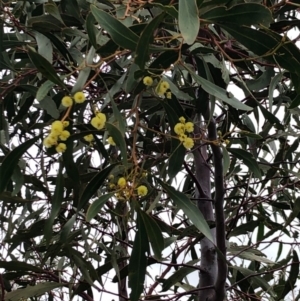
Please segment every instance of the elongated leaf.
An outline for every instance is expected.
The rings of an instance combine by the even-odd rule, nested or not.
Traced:
[[[6,270],[7,271],[20,271],[25,272],[29,271],[39,273],[43,273],[44,271],[44,270],[38,267],[24,262],[14,261],[0,261],[0,268],[2,268]]]
[[[91,198],[97,191],[103,183],[113,169],[116,165],[117,164],[111,164],[111,165],[104,169],[95,176],[93,178],[88,184],[82,194],[79,202],[77,210],[79,211],[82,208],[88,203]]]
[[[34,51],[32,48],[28,46],[28,55],[33,64],[37,69],[40,73],[41,72],[44,77],[49,80],[63,88],[67,90],[67,89],[63,82],[58,76],[56,71],[50,63],[42,56]]]
[[[234,108],[246,111],[252,110],[252,108],[244,104],[234,97],[233,96],[229,96],[227,92],[225,90],[209,81],[199,76],[194,72],[190,70],[188,70],[197,83],[200,84],[204,91],[214,96],[218,99],[221,100],[230,105]]]
[[[36,97],[37,101],[40,101],[44,99],[47,95],[50,90],[54,85],[54,83],[52,81],[48,80],[44,82],[39,88],[37,92]]]
[[[114,42],[120,46],[125,49],[135,50],[137,46],[139,38],[136,34],[115,18],[109,14],[99,9],[95,6],[91,4],[91,11],[94,16],[96,20],[102,28],[108,32]]]
[[[147,232],[148,238],[151,244],[153,251],[154,251],[155,259],[160,260],[161,258],[161,253],[164,248],[164,239],[162,235],[161,231],[159,227],[153,218],[146,213],[141,210],[139,212],[142,218]]]
[[[61,208],[62,200],[63,202],[64,186],[64,179],[62,171],[63,169],[63,164],[60,164],[60,166],[57,177],[55,190],[54,195],[52,199],[52,203],[50,216],[45,224],[44,233],[45,239],[47,244],[49,244],[52,236],[52,232],[53,230],[52,228],[55,217],[57,216]]]
[[[245,277],[249,277],[250,278],[252,283],[252,287],[255,289],[257,288],[261,288],[266,291],[267,291],[270,293],[272,297],[275,297],[275,294],[273,290],[266,280],[261,277],[260,275],[256,275],[256,272],[253,271],[246,268],[236,266],[232,266],[232,268],[241,272]]]
[[[225,176],[228,170],[229,170],[230,164],[230,159],[227,149],[222,144],[221,148],[222,146],[223,160],[223,175]]]
[[[172,139],[172,153],[169,159],[168,166],[168,174],[171,179],[175,178],[176,175],[181,171],[185,156],[186,150],[178,139]]]
[[[96,33],[96,29],[94,23],[95,23],[95,19],[92,13],[89,13],[86,19],[86,27],[89,38],[89,40],[92,45],[96,50],[98,46],[98,44],[97,46]]]
[[[139,39],[136,50],[136,54],[135,63],[141,68],[139,69],[144,69],[145,64],[146,62],[149,58],[149,49],[147,49],[152,42],[154,37],[153,34],[156,29],[163,19],[165,15],[164,13],[161,13],[149,22],[143,31]]]
[[[116,144],[120,149],[122,158],[123,165],[126,167],[128,163],[127,158],[127,152],[126,143],[122,134],[118,128],[114,125],[110,123],[106,122],[106,127]]]
[[[140,215],[138,213],[137,220],[137,226],[138,230],[136,234],[131,255],[128,268],[129,274],[129,287],[131,288],[130,299],[132,301],[138,301],[143,290],[147,264],[147,259],[146,252],[149,253],[149,244],[146,230],[143,222]]]
[[[250,153],[242,149],[240,149],[228,148],[227,150],[239,159],[241,159],[245,165],[249,168],[249,170],[253,172],[254,176],[259,177],[257,178],[261,179],[261,172],[259,166],[257,162]]]
[[[268,27],[272,21],[272,15],[270,10],[265,6],[260,4],[254,3],[244,3],[233,6],[228,10],[225,6],[215,7],[201,15],[200,13],[201,19],[205,19],[209,20],[214,23],[220,22],[225,23],[232,23],[240,25],[249,25],[262,24]]]
[[[93,217],[97,215],[106,202],[115,194],[113,193],[109,193],[100,197],[91,204],[88,209],[86,215],[86,219],[89,223]]]
[[[183,267],[178,270],[171,276],[166,280],[164,282],[163,280],[162,291],[163,292],[168,290],[178,282],[180,281],[189,274],[195,271],[197,269],[190,267]]]
[[[183,211],[192,222],[207,238],[213,242],[213,238],[211,232],[211,231],[204,217],[197,207],[196,207],[184,193],[177,191],[172,187],[164,183],[164,182],[157,178],[158,179],[156,179],[174,202],[178,207],[179,209],[183,210]]]
[[[8,183],[9,182],[15,168],[18,163],[20,158],[24,153],[29,148],[40,138],[36,137],[34,138],[29,140],[20,145],[13,150],[6,156],[5,157],[0,167],[0,180],[1,178],[0,185],[0,193],[4,191]]]
[[[286,298],[284,298],[288,293],[294,289],[296,282],[298,278],[299,272],[299,258],[297,253],[294,249],[293,254],[292,263],[290,271],[289,276],[285,284],[285,286],[282,292],[280,297],[277,298],[278,301],[280,300],[284,300]]]
[[[18,289],[14,291],[6,293],[5,296],[4,300],[9,301],[13,301],[26,300],[30,298],[39,296],[56,288],[61,287],[66,285],[62,283],[50,282],[46,282],[44,283],[37,283],[36,285],[32,286],[27,286],[26,288]]]
[[[192,44],[195,40],[198,34],[200,26],[200,20],[198,16],[198,9],[197,5],[196,0],[179,0],[179,17],[178,15],[179,28],[184,39],[187,44]]]
[[[71,231],[73,227],[76,220],[77,216],[75,213],[66,223],[63,227],[61,231],[60,236],[59,242],[64,243],[67,241],[67,238]]]

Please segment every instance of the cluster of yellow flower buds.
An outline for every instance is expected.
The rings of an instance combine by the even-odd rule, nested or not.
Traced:
[[[155,92],[160,96],[164,96],[169,99],[173,98],[172,97],[172,95],[171,91],[168,91],[168,90],[170,87],[169,83],[167,81],[161,80],[158,84],[155,89]],[[152,86],[153,84],[153,79],[149,76],[147,76],[143,78],[143,81],[144,85],[148,86]]]
[[[120,200],[129,200],[133,193],[134,194],[141,197],[146,196],[148,193],[148,188],[144,185],[140,185],[136,187],[132,187],[132,183],[131,183],[130,179],[126,179],[125,177],[120,177],[115,183],[114,176],[110,174],[109,179],[110,182],[108,186],[110,190],[116,190],[116,192],[115,196]],[[133,192],[136,191],[136,193]]]
[[[190,122],[186,122],[185,118],[183,116],[179,118],[179,123],[177,123],[174,127],[174,132],[178,135],[178,139],[183,143],[183,145],[186,149],[190,149],[193,148],[194,144],[194,140],[187,135],[186,133],[192,133],[194,130],[194,123]]]
[[[51,130],[48,136],[44,138],[43,143],[43,145],[47,148],[49,148],[53,146],[56,146],[55,150],[59,153],[63,153],[66,149],[66,144],[59,141],[65,141],[69,138],[70,134],[70,132],[64,129],[69,126],[69,122],[68,121],[64,121],[56,120],[51,125]]]
[[[95,128],[99,130],[103,129],[105,127],[106,119],[106,115],[100,112],[96,112],[95,117],[94,116],[91,120],[91,125]]]
[[[73,96],[73,98],[72,97],[68,96],[64,96],[61,101],[61,102],[64,107],[69,107],[73,105],[73,100],[74,98],[75,103],[82,103],[87,99],[82,91],[78,91],[80,92],[76,92]]]

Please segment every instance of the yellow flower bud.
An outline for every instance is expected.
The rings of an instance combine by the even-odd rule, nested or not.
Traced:
[[[137,189],[137,194],[140,196],[146,196],[148,192],[148,188],[144,185],[140,185]]]
[[[76,92],[74,95],[74,99],[76,103],[83,103],[86,99],[84,93],[80,91],[81,92]]]
[[[67,149],[66,144],[62,143],[59,143],[56,147],[56,151],[59,153],[63,153],[66,149],[66,147]]]
[[[100,118],[97,114],[97,116],[93,117],[91,121],[92,126],[97,129],[100,130],[104,128],[105,127],[106,117],[105,118],[101,117]],[[100,113],[98,114],[101,114],[105,116],[104,114]]]
[[[125,188],[127,184],[127,182],[125,178],[123,177],[119,178],[119,179],[117,183],[120,188]]]
[[[190,133],[194,131],[194,124],[191,122],[187,122],[187,124],[186,122],[184,126],[185,128],[185,132],[186,130],[189,134]]]
[[[92,142],[94,139],[93,135],[91,134],[84,136],[83,139],[88,142]]]
[[[178,135],[180,135],[184,133],[185,129],[185,128],[184,124],[180,123],[177,123],[174,127],[174,132]]]
[[[69,107],[73,105],[73,101],[71,97],[70,96],[66,96],[62,98],[61,102],[64,107]]]
[[[59,135],[59,139],[63,141],[66,141],[70,136],[70,132],[66,130],[62,131],[63,132]]]
[[[166,81],[161,81],[160,86],[160,88],[165,90],[165,92],[168,88],[169,90],[169,86],[170,87],[168,82]]]
[[[143,81],[144,85],[149,86],[151,86],[153,83],[153,79],[149,76],[145,76],[147,77],[144,77]]]
[[[184,124],[186,120],[182,115],[179,119],[180,122]]]
[[[59,136],[63,130],[64,126],[63,128],[63,123],[61,121],[57,120],[53,122],[51,126],[51,133],[54,135]]]
[[[169,90],[169,92],[166,92],[166,98],[168,99],[172,99],[172,94]]]
[[[114,138],[110,136],[110,138],[109,136],[107,140],[108,144],[109,144],[113,146],[117,145],[116,144],[113,139]]]
[[[187,137],[183,142],[183,146],[187,149],[191,149],[194,145],[194,140],[191,138]]]

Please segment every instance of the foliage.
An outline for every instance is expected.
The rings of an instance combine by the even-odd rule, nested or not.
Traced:
[[[6,0],[1,2],[0,39],[0,146],[1,150],[0,183],[2,251],[0,265],[2,272],[0,279],[2,300],[57,300],[61,299],[98,300],[100,294],[107,298],[123,300],[200,300],[211,288],[213,292],[206,300],[223,300],[225,288],[228,300],[282,300],[292,296],[293,300],[299,300],[295,288],[299,270],[297,246],[300,212],[299,181],[299,130],[300,54],[295,33],[300,24],[297,11],[300,1],[188,0],[108,0],[14,1]],[[209,270],[203,271],[205,245],[212,246],[217,258],[218,277],[206,288],[201,284]],[[213,218],[207,217],[207,203],[213,210]]]

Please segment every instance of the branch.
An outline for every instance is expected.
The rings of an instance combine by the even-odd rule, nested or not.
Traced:
[[[225,297],[225,286],[227,275],[226,250],[225,224],[224,211],[223,204],[224,206],[224,189],[223,166],[223,155],[221,149],[217,144],[211,143],[211,146],[214,158],[215,176],[215,207],[216,229],[216,240],[217,246],[221,254],[218,253],[217,261],[218,263],[218,274],[217,279],[215,285],[215,291],[216,295],[214,301],[223,301]],[[211,118],[208,125],[208,139],[211,141],[216,141],[217,137],[216,123],[215,120]],[[207,121],[210,117],[209,110],[204,116]]]

